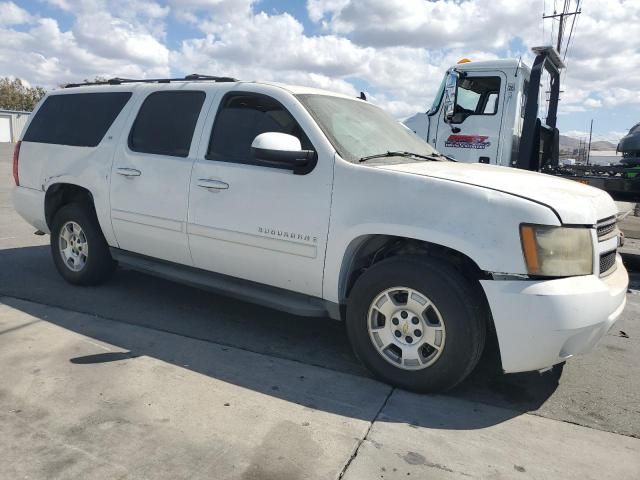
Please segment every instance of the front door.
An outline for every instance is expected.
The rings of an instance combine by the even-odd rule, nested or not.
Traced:
[[[146,96],[131,128],[124,132],[113,162],[111,185],[111,217],[116,239],[121,249],[187,265],[191,264],[186,229],[189,182],[194,159],[190,154],[199,116],[206,97],[204,91],[186,90],[163,90],[154,92]]]
[[[329,220],[334,155],[327,150],[316,149],[301,126],[312,122],[308,114],[289,94],[280,91],[279,98],[254,92],[230,92],[222,98],[214,120],[210,119],[210,139],[205,126],[201,151],[195,163],[191,180],[188,228],[190,247],[195,266],[216,272],[318,297],[322,295],[322,274]],[[318,154],[318,161],[312,172],[297,176],[290,170],[258,165],[251,158],[251,143],[258,134],[273,131],[295,135],[300,139],[303,149],[314,149]]]
[[[506,76],[501,72],[467,72],[459,79],[457,99],[452,123],[445,123],[442,106],[436,118],[432,117],[432,121],[437,119],[437,129],[435,147],[439,152],[452,157],[458,161],[474,163],[478,162],[496,164],[499,150],[502,116],[505,94]]]

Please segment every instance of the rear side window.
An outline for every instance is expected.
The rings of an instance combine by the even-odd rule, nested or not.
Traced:
[[[131,96],[131,92],[107,92],[105,93],[86,93],[54,95],[48,97],[33,118],[23,138],[24,141],[31,142],[76,146],[94,147],[98,145]]]
[[[150,94],[143,103],[131,130],[129,137],[129,148],[134,151],[144,153],[183,157],[188,156],[193,135],[200,112],[206,96],[203,91],[163,91]]]

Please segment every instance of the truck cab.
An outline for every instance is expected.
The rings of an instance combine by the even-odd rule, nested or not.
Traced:
[[[448,69],[429,111],[417,114],[404,122],[408,127],[440,152],[461,162],[472,163],[482,163],[538,170],[547,165],[557,164],[559,135],[556,126],[556,119],[559,90],[559,72],[564,66],[557,52],[551,47],[537,47],[532,50],[537,54],[532,69],[517,59],[496,60],[475,62],[464,59]],[[538,118],[538,100],[541,76],[546,72],[549,76],[550,92],[546,119]]]

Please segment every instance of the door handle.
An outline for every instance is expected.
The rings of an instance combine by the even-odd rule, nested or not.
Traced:
[[[141,171],[136,169],[130,168],[124,168],[120,167],[116,169],[116,173],[123,176],[128,177],[137,177],[141,175]]]
[[[197,185],[204,188],[212,190],[225,190],[229,188],[229,184],[225,182],[219,180],[209,179],[198,179]]]

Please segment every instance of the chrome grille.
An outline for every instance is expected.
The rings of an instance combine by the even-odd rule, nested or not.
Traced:
[[[611,270],[615,268],[616,262],[616,250],[601,254],[599,263],[600,267],[599,270],[600,276],[607,275]]]
[[[614,216],[599,220],[596,226],[597,232],[598,241],[612,233],[616,228],[617,224],[617,220],[615,216]]]
[[[601,277],[611,274],[616,268],[616,260],[618,241],[616,237],[620,234],[617,225],[617,216],[612,216],[599,220],[596,225],[596,229],[598,244],[600,252],[599,259],[599,274]],[[611,245],[612,238],[616,238],[615,245]]]

